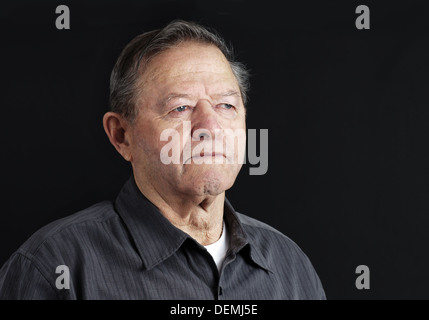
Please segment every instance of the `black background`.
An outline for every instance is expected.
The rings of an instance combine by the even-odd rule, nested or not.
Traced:
[[[253,129],[269,129],[269,168],[266,175],[250,177],[248,164],[244,166],[233,188],[226,194],[237,210],[272,225],[295,241],[309,257],[322,280],[328,299],[428,299],[429,149],[429,7],[422,2],[362,1],[158,1],[21,1],[15,4],[0,4],[0,90],[1,165],[0,265],[34,232],[50,222],[106,199],[113,199],[131,173],[131,168],[110,145],[102,127],[102,117],[108,108],[108,86],[111,69],[122,48],[137,34],[162,26],[176,18],[192,20],[214,28],[233,44],[238,58],[250,68],[252,73],[247,126]],[[55,8],[63,4],[70,6],[71,30],[57,30]],[[356,30],[356,6],[364,4],[370,8],[370,30]],[[355,268],[363,264],[370,268],[370,290],[357,290]]]

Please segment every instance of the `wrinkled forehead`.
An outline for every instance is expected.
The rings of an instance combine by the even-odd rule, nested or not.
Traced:
[[[178,81],[184,82],[201,79],[210,79],[214,80],[219,79],[223,81],[231,81],[236,82],[229,63],[221,51],[214,45],[191,42],[187,41],[180,44],[172,48],[167,49],[161,53],[153,57],[149,62],[140,77],[140,85],[145,86],[151,84],[161,86],[167,83]]]

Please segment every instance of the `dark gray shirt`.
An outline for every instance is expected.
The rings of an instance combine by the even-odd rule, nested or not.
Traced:
[[[325,294],[320,281],[308,258],[293,241],[275,229],[252,218],[236,212],[226,199],[224,209],[224,219],[230,233],[230,246],[220,272],[208,251],[188,235],[170,223],[149,200],[142,195],[131,177],[120,192],[115,202],[105,201],[43,227],[29,238],[10,258],[0,270],[0,299],[7,299],[235,299],[325,299]],[[67,275],[69,280],[67,289]]]

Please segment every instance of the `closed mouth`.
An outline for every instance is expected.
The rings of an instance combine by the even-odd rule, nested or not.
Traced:
[[[222,153],[216,152],[212,152],[204,153],[206,152],[202,152],[198,155],[194,155],[190,158],[188,159],[183,163],[189,163],[191,160],[192,159],[206,158],[211,157],[211,158],[216,157],[222,157],[226,158],[226,155]]]

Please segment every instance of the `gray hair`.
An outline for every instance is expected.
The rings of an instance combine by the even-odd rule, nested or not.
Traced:
[[[116,62],[111,74],[110,81],[110,107],[112,111],[120,114],[132,122],[135,118],[138,112],[136,105],[136,98],[138,79],[140,73],[154,56],[185,41],[193,41],[213,45],[220,49],[228,61],[239,86],[242,99],[245,105],[247,102],[247,92],[249,88],[249,73],[243,64],[234,60],[232,47],[228,46],[222,37],[215,32],[193,22],[189,22],[181,20],[174,20],[163,28],[151,31],[141,34],[136,37],[124,48]]]

